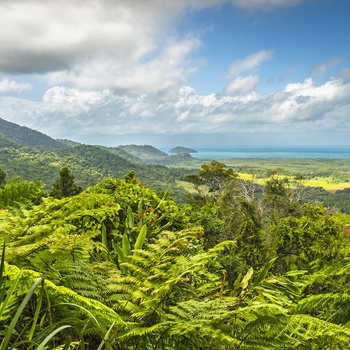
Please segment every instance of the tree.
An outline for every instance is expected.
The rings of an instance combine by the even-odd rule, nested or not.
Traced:
[[[59,171],[60,178],[54,181],[52,189],[50,193],[50,195],[56,198],[60,198],[73,196],[80,193],[83,189],[79,186],[76,186],[74,182],[75,178],[70,172],[70,171],[66,166]]]
[[[224,190],[228,183],[237,178],[238,175],[231,169],[227,169],[227,166],[223,163],[214,160],[208,164],[206,163],[202,165],[200,170],[198,174],[190,174],[186,176],[186,180],[192,184],[199,195],[203,198],[209,197],[217,201],[222,194]]]
[[[1,167],[0,170],[0,188],[3,188],[5,186],[6,182],[6,176],[7,176],[5,172]]]
[[[46,346],[51,349],[75,348],[88,349],[104,349],[143,350],[182,350],[211,349],[225,350],[262,349],[347,349],[350,339],[350,329],[345,326],[348,321],[348,279],[338,285],[338,295],[318,295],[325,301],[333,300],[327,313],[317,317],[318,298],[303,304],[298,303],[304,295],[304,284],[299,282],[306,271],[288,271],[286,275],[270,276],[271,269],[283,273],[279,268],[285,262],[294,266],[293,254],[296,247],[302,262],[319,260],[331,265],[335,259],[341,265],[349,254],[338,254],[345,241],[335,221],[320,208],[304,207],[303,217],[281,218],[274,228],[276,252],[278,248],[285,260],[274,257],[261,268],[241,266],[245,252],[252,265],[260,265],[252,249],[259,246],[257,208],[251,196],[234,196],[242,211],[242,226],[236,241],[225,241],[205,250],[202,227],[188,227],[184,212],[178,209],[175,203],[136,183],[118,179],[109,179],[71,198],[49,198],[30,210],[0,210],[0,242],[6,240],[6,256],[4,248],[0,264],[0,343],[0,349],[14,348],[29,350],[43,348],[37,344],[47,340],[47,334],[57,335]],[[15,308],[33,283],[36,288],[15,326],[12,319],[16,319]],[[344,314],[336,312],[339,300]],[[328,322],[328,315],[333,316],[334,323]],[[239,257],[236,246],[244,252]],[[217,205],[212,199],[206,203]]]
[[[218,216],[223,222],[224,230],[217,239],[217,243],[223,240],[236,240],[236,246],[234,250],[234,254],[243,260],[246,265],[255,268],[260,267],[264,259],[264,250],[262,239],[262,233],[263,219],[260,212],[261,201],[260,198],[256,198],[257,189],[253,181],[240,180],[239,182],[233,183],[226,187],[225,191],[219,199],[217,203]]]
[[[276,272],[283,273],[295,269],[316,269],[339,260],[343,260],[348,253],[348,241],[343,235],[339,224],[334,217],[328,214],[322,206],[313,206],[307,203],[301,207],[302,215],[299,217],[289,215],[272,224],[270,228],[272,236],[274,239],[274,249],[273,256],[278,256],[276,263]]]

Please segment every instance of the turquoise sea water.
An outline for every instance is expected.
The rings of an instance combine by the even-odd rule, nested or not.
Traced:
[[[196,158],[226,159],[233,158],[311,158],[334,159],[350,159],[350,146],[270,146],[243,146],[215,147],[211,146],[205,147],[187,146],[198,151],[198,153],[192,153],[191,155]],[[163,147],[162,150],[167,152],[171,149]]]

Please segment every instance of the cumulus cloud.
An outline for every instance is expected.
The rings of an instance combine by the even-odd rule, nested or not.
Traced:
[[[242,77],[238,77],[231,82],[225,89],[225,93],[229,95],[244,95],[250,92],[254,91],[260,80],[258,75],[249,75],[251,76]]]
[[[162,49],[160,53],[155,57],[145,62],[133,65],[132,67],[116,61],[110,62],[101,60],[97,60],[87,65],[81,65],[69,71],[58,71],[47,74],[48,82],[53,85],[64,82],[69,82],[80,88],[93,89],[111,89],[115,92],[136,94],[151,93],[165,91],[171,89],[178,84],[182,84],[186,81],[186,77],[196,69],[187,59],[189,53],[196,49],[200,44],[198,39],[193,37],[170,43]]]
[[[237,60],[232,63],[230,67],[228,72],[228,76],[235,76],[247,71],[251,70],[257,67],[262,63],[266,61],[271,59],[273,56],[273,51],[271,50],[262,50],[260,51],[248,56],[245,58],[241,60]]]
[[[1,0],[0,5],[0,72],[11,74],[27,74],[36,73],[46,76],[48,84],[59,84],[70,83],[79,88],[96,89],[114,89],[120,93],[124,91],[142,93],[146,90],[156,92],[164,90],[173,85],[185,84],[191,74],[202,63],[190,60],[191,55],[201,44],[200,38],[187,33],[180,35],[176,32],[176,26],[185,12],[194,11],[225,4],[230,0],[147,0],[120,0],[116,1],[106,0],[97,1],[93,0],[44,0]],[[270,51],[261,51],[240,62],[235,62],[231,68],[231,74],[236,74],[252,68],[273,55]],[[275,0],[235,1],[231,4],[242,7],[258,7],[264,4],[276,6],[282,2]]]
[[[200,40],[187,33],[184,37],[177,35],[175,28],[184,12],[222,4],[226,0],[181,0],[177,1],[141,0],[130,1],[126,0],[113,1],[109,0],[74,0],[46,1],[36,0],[2,0],[0,4],[0,71],[10,74],[23,74],[38,73],[47,76],[47,81],[52,84],[71,83],[76,86],[90,89],[103,88],[113,88],[119,91],[127,90],[143,92],[146,84],[150,90],[162,90],[172,84],[184,83],[199,62],[190,62],[189,55],[200,46]],[[166,77],[163,81],[160,76]]]
[[[298,5],[304,2],[309,1],[307,0],[231,0],[234,5],[244,9],[253,10],[257,9],[270,10],[277,8],[279,8]]]
[[[18,83],[18,82],[6,79],[2,80],[0,80],[0,93],[6,93],[10,92],[18,93],[22,93],[23,91],[30,90],[33,88],[31,84],[27,83]]]
[[[239,95],[198,94],[191,86],[181,86],[173,100],[164,101],[160,94],[132,96],[127,97],[115,94],[108,90],[100,92],[69,88],[55,87],[47,91],[42,102],[29,103],[18,99],[0,99],[0,114],[7,116],[16,122],[44,132],[55,137],[67,137],[85,135],[109,135],[154,134],[162,135],[183,134],[232,133],[242,132],[257,133],[265,132],[296,133],[310,128],[315,132],[341,131],[350,133],[350,98],[350,82],[338,78],[334,78],[318,86],[312,79],[308,78],[301,82],[287,84],[284,88],[269,95],[258,95],[252,91],[240,91]],[[253,87],[257,80],[256,76],[247,77]],[[239,79],[236,79],[236,86],[239,87]],[[19,118],[18,108],[21,112]]]
[[[41,102],[33,102],[7,97],[0,97],[0,115],[12,121],[44,132],[55,137],[68,137],[75,135],[118,135],[151,133],[167,135],[171,134],[222,133],[246,131],[253,132],[287,130],[309,127],[313,127],[326,130],[331,127],[350,131],[349,119],[350,101],[350,73],[347,69],[323,84],[318,85],[311,79],[291,84],[269,95],[258,95],[255,90],[260,80],[257,71],[261,64],[273,58],[273,50],[262,50],[232,63],[227,74],[227,86],[222,95],[213,93],[199,94],[191,87],[187,85],[189,76],[202,64],[202,60],[194,60],[192,55],[202,44],[200,37],[191,33],[178,34],[176,27],[184,12],[222,5],[229,2],[235,6],[246,9],[270,9],[299,4],[307,0],[137,0],[73,0],[25,0],[0,0],[0,72],[7,74],[36,74],[50,85]],[[9,80],[0,80],[0,92],[22,92],[31,88],[30,84],[18,82],[13,78]],[[340,62],[335,59],[315,65],[313,74],[323,73]]]
[[[349,83],[350,83],[350,69],[345,69],[341,71],[342,72],[337,73],[335,77],[338,79],[339,79],[344,82]]]
[[[324,74],[326,72],[332,67],[338,65],[343,62],[343,59],[341,58],[332,58],[328,60],[320,63],[319,63],[312,68],[312,75],[320,74]]]

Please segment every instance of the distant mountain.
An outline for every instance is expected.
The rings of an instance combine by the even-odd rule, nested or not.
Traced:
[[[7,179],[15,178],[32,181],[42,181],[47,189],[51,188],[53,181],[58,178],[60,169],[67,166],[76,179],[76,183],[84,188],[97,183],[106,178],[122,178],[131,171],[135,171],[136,177],[146,186],[161,191],[165,191],[182,198],[186,197],[184,190],[176,185],[176,179],[182,179],[189,170],[182,169],[178,164],[195,164],[195,160],[188,154],[169,155],[149,145],[139,146],[135,145],[112,147],[86,145],[68,140],[55,140],[39,132],[0,119],[0,168],[4,170],[7,175]],[[166,165],[174,165],[178,168],[169,169]]]
[[[148,145],[127,145],[123,146],[119,146],[117,147],[136,157],[142,160],[147,163],[159,163],[160,161],[165,159],[169,157],[169,155],[163,152],[152,146]]]
[[[169,153],[174,153],[178,154],[183,153],[199,153],[195,150],[190,148],[177,146],[177,147],[174,148],[169,151]]]
[[[103,179],[110,178],[121,178],[134,169],[137,178],[147,186],[158,190],[166,188],[168,186],[175,186],[175,180],[180,175],[174,175],[173,171],[162,165],[146,164],[139,159],[135,162],[130,161],[104,147],[99,146],[83,145],[62,149],[46,149],[23,147],[18,146],[14,147],[11,144],[6,147],[0,147],[0,166],[6,173],[8,179],[17,177],[22,180],[38,181],[40,180],[50,188],[53,182],[58,176],[59,170],[64,167],[68,167],[76,178],[76,183],[84,188],[97,183]],[[130,157],[127,153],[124,157]]]
[[[66,148],[67,146],[60,142],[40,132],[31,129],[24,126],[20,126],[14,123],[5,120],[0,118],[0,136],[4,139],[21,146],[26,146],[38,148],[51,149],[55,149]]]
[[[194,158],[187,152],[181,152],[171,155],[161,151],[154,147],[149,145],[144,145],[140,146],[134,145],[126,145],[124,146],[118,146],[116,149],[122,150],[129,154],[137,159],[140,159],[144,162],[148,164],[155,164],[169,166],[187,166],[191,165],[196,166],[202,162]],[[135,158],[132,162],[136,162]],[[185,148],[189,151],[190,149]],[[193,150],[191,151],[198,152]]]
[[[55,140],[61,143],[67,147],[73,147],[82,145],[83,144],[75,141],[74,141],[66,139],[57,139]]]
[[[127,152],[125,149],[120,146],[116,147],[102,147],[105,149],[114,154],[115,154],[128,161],[135,164],[146,164],[142,159],[136,156],[132,153]]]
[[[17,145],[13,142],[5,138],[1,135],[1,130],[0,133],[0,147],[2,148],[9,147],[13,147]]]

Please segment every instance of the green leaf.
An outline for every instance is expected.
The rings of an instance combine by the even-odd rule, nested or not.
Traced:
[[[102,245],[106,248],[104,249],[108,250],[107,235],[107,232],[106,227],[103,223],[101,231],[102,237]]]
[[[132,210],[130,206],[129,206],[127,210],[127,215],[126,226],[130,229],[132,229],[134,226],[134,218]]]
[[[72,327],[68,325],[64,325],[51,332],[36,349],[37,350],[43,350],[46,344],[58,333],[64,329]]]
[[[141,229],[134,246],[134,249],[137,250],[142,249],[147,233],[147,226],[148,225],[144,224]]]
[[[0,347],[0,350],[6,350],[11,337],[13,333],[18,320],[22,312],[29,301],[35,290],[42,282],[43,278],[39,277],[33,285],[28,292],[20,305],[17,310],[15,315],[12,320],[8,328],[5,333],[6,335],[3,340]]]
[[[250,268],[246,274],[243,278],[241,283],[241,287],[243,290],[247,288],[248,285],[250,280],[252,277],[254,271],[253,268]]]
[[[122,249],[124,257],[127,257],[131,255],[131,247],[128,236],[125,233],[122,238]]]
[[[102,341],[97,349],[97,350],[101,350],[103,349],[103,345],[109,345],[105,343],[107,342],[111,332],[115,324],[115,322],[112,323],[112,324],[105,335]]]
[[[259,274],[256,279],[255,279],[253,284],[252,287],[255,287],[261,283],[266,276],[269,270],[270,269],[277,258],[276,256],[275,258],[271,259],[261,270]]]

